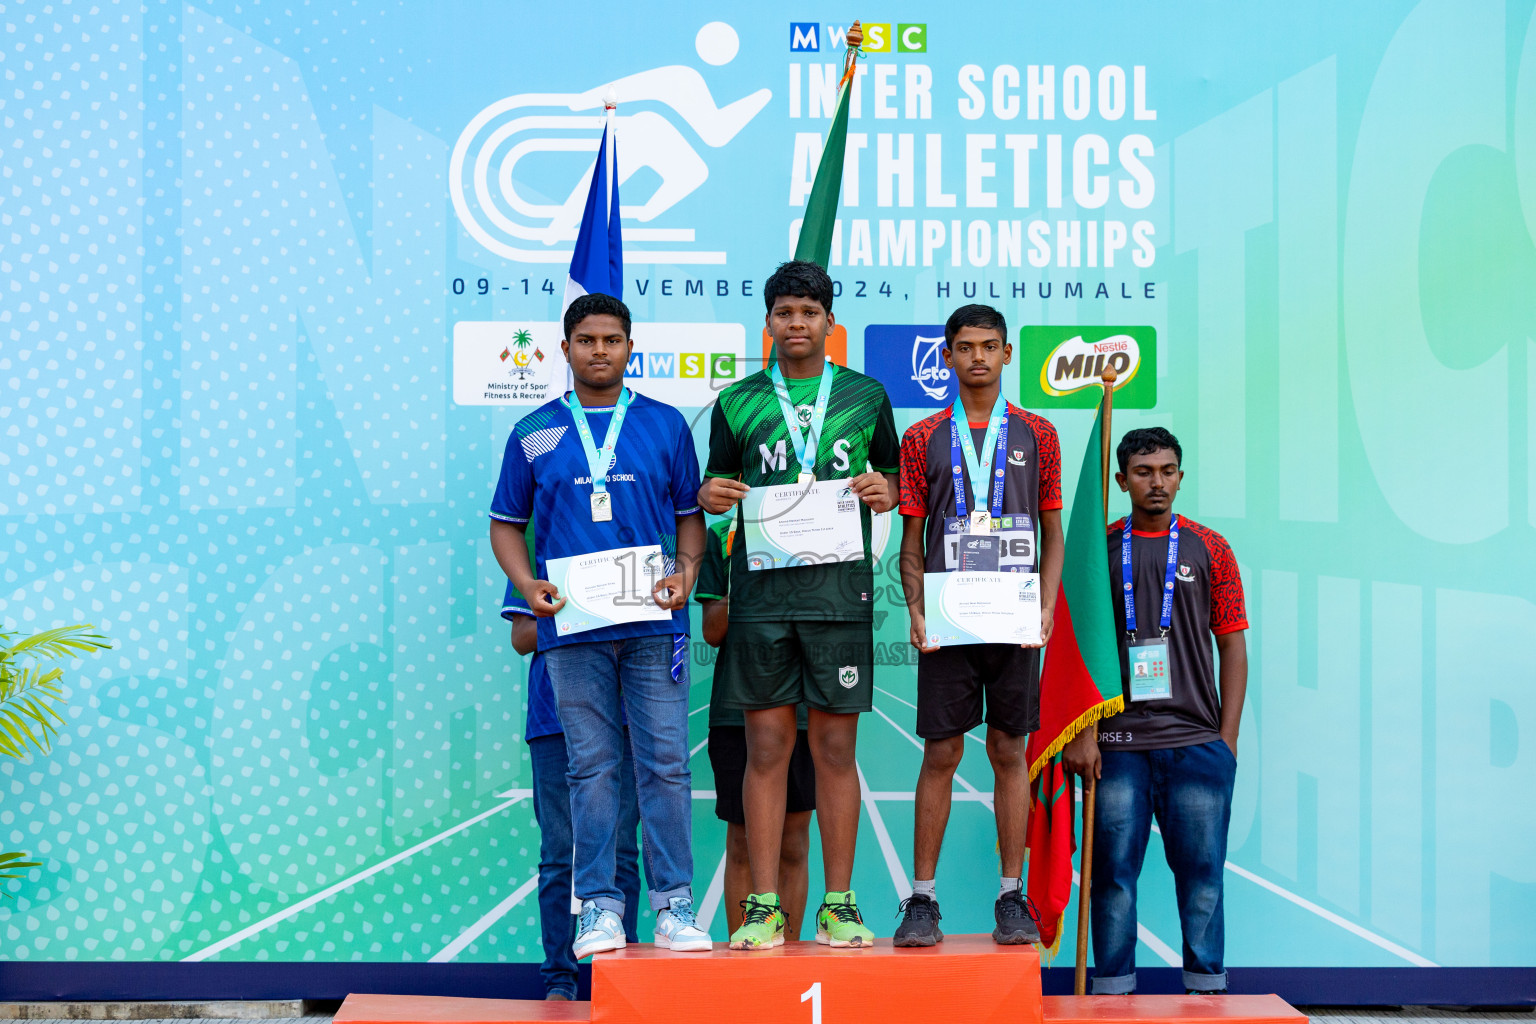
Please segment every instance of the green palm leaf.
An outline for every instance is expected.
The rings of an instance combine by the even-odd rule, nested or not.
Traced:
[[[48,754],[64,720],[60,710],[67,698],[60,681],[65,669],[45,663],[111,648],[110,638],[95,632],[91,624],[77,624],[46,630],[17,640],[15,631],[0,629],[0,754],[23,760],[33,753]],[[42,862],[28,860],[25,852],[0,852],[0,880],[23,880],[30,869],[42,867]]]
[[[6,653],[11,657],[28,653],[48,658],[77,657],[81,654],[111,648],[110,638],[90,631],[95,627],[88,624],[57,627],[25,638],[8,647]]]
[[[42,862],[25,860],[27,853],[16,851],[0,853],[0,880],[19,879],[25,878],[27,869],[42,867]],[[0,892],[1,895],[11,898],[11,894]]]
[[[110,639],[95,632],[89,623],[53,628],[13,642],[14,632],[0,632],[0,754],[19,759],[26,758],[30,752],[47,753],[64,720],[58,709],[67,699],[60,682],[64,669],[35,664],[39,660],[55,660],[110,648]]]
[[[63,703],[66,695],[56,681],[62,676],[62,669],[55,667],[46,671],[32,665],[0,682],[0,752],[19,759],[25,757],[29,746],[35,747],[38,753],[47,753],[63,719],[54,705]]]

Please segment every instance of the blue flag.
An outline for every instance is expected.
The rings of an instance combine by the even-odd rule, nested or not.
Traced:
[[[562,316],[574,299],[584,294],[601,293],[623,299],[623,264],[616,142],[610,147],[609,126],[605,128],[594,168],[584,212],[574,250],[562,308]],[[603,197],[611,177],[611,192],[605,202]]]

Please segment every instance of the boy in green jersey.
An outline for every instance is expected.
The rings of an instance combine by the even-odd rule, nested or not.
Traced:
[[[784,921],[776,888],[786,804],[786,780],[796,740],[795,705],[809,707],[808,734],[816,775],[816,800],[827,891],[817,915],[817,940],[835,946],[867,946],[874,942],[849,889],[860,808],[860,789],[854,757],[859,713],[870,710],[873,685],[871,515],[896,507],[900,444],[889,399],[876,379],[826,362],[825,344],[833,323],[833,284],[821,266],[793,260],[779,267],[765,285],[766,322],[778,362],[723,391],[713,413],[708,464],[698,500],[712,514],[736,512],[739,536],[730,560],[730,639],[721,656],[732,683],[727,703],[745,710],[748,760],[743,793],[753,888],[741,928],[732,936],[732,948],[758,949],[782,943]],[[804,493],[774,515],[788,515],[829,498],[826,515],[814,516],[816,529],[834,519],[846,528],[857,515],[863,550],[807,551],[784,562],[767,549],[766,536],[778,528],[759,510],[748,519],[744,505]]]
[[[728,824],[722,900],[731,933],[739,930],[752,886],[742,789],[747,763],[744,711],[725,704],[733,683],[721,657],[716,660],[709,713],[708,752],[714,778],[717,817]],[[797,737],[787,779],[785,815],[776,890],[786,922],[785,938],[799,940],[808,889],[809,828],[815,807],[815,774],[806,727],[806,709],[801,704],[797,710]],[[695,588],[695,599],[702,607],[702,635],[709,645],[723,649],[731,644],[728,589],[728,559],[737,536],[734,518],[717,522],[706,531],[704,553]]]

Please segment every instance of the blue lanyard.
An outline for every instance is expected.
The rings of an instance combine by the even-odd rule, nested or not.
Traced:
[[[975,450],[961,400],[957,398],[951,412],[951,468],[957,515],[961,519],[967,518],[968,505],[964,478],[962,474],[962,459],[969,470],[973,493],[979,504],[985,500],[986,486],[991,483],[990,515],[995,522],[1002,514],[1008,430],[1006,401],[1000,393],[990,415],[981,452],[995,451],[992,479],[988,477],[984,463]],[[966,424],[963,431],[960,426],[962,422]]]
[[[570,411],[587,460],[594,493],[606,492],[606,480],[608,472],[615,460],[615,449],[629,405],[633,400],[633,392],[625,388],[615,406],[601,450],[597,448],[582,405],[573,393],[566,396],[566,404]]]
[[[819,441],[826,415],[835,369],[831,361],[824,362],[817,396],[808,430],[802,433],[797,412],[789,394],[788,386],[777,363],[772,366],[771,378],[802,474],[814,474]]]
[[[1167,562],[1162,599],[1160,625],[1161,635],[1166,636],[1170,628],[1179,548],[1179,522],[1176,514],[1171,520],[1169,529]],[[1131,517],[1127,516],[1122,534],[1122,574],[1127,633],[1134,639],[1137,632],[1137,622],[1133,588],[1132,543]]]

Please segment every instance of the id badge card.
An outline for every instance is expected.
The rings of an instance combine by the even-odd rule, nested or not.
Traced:
[[[956,572],[999,572],[1002,547],[1002,539],[995,535],[973,533],[959,535],[957,539],[958,551]]]
[[[990,536],[998,541],[998,563],[989,569],[978,570],[1027,573],[1036,571],[1035,531],[1030,517],[1022,514],[1009,514],[990,520],[988,533],[979,536]],[[943,539],[946,571],[960,571],[961,553],[965,540],[979,535],[969,530],[970,518],[945,517]]]
[[[1161,638],[1131,642],[1128,649],[1130,672],[1130,698],[1131,702],[1170,699],[1172,695],[1167,640]]]

